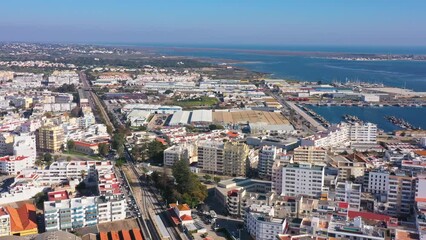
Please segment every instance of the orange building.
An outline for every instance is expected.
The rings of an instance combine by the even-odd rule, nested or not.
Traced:
[[[30,235],[39,233],[38,232],[36,214],[36,207],[31,204],[24,204],[16,209],[12,207],[6,207],[6,211],[8,212],[10,217],[11,228],[10,235],[23,236]]]

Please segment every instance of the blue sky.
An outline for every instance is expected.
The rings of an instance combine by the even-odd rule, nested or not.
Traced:
[[[11,1],[2,1],[0,8],[0,41],[75,42],[84,42],[91,43],[98,42],[203,44],[282,45],[388,45],[411,46],[417,45],[426,46],[426,0],[420,0],[346,0],[295,0],[291,1],[281,0],[187,0],[155,0],[151,1],[133,0],[15,0]]]

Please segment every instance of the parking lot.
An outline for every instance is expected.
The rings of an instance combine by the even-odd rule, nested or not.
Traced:
[[[121,189],[122,191],[125,196],[127,204],[126,209],[126,218],[134,218],[142,216],[137,207],[137,205],[133,196],[130,191],[130,188],[127,183],[124,177],[124,172],[121,170],[116,170],[116,174],[117,178],[120,183]]]

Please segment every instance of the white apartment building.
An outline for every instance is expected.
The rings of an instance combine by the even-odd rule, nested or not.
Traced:
[[[0,172],[6,174],[11,175],[15,175],[25,169],[33,166],[33,160],[27,156],[7,156],[3,157],[0,157]]]
[[[187,147],[182,145],[174,145],[164,150],[163,161],[164,166],[170,167],[174,165],[177,161],[184,160],[189,160],[189,151]]]
[[[89,226],[95,225],[99,223],[121,220],[125,219],[126,215],[126,202],[123,195],[115,195],[111,196],[103,196],[87,197],[67,199],[60,199],[44,202],[45,220],[45,227],[46,231],[69,230]]]
[[[0,193],[0,204],[7,204],[12,202],[28,200],[36,194],[50,187],[54,184],[68,183],[72,187],[74,187],[84,180],[90,178],[99,180],[99,185],[101,193],[118,192],[117,190],[109,187],[112,180],[107,179],[108,176],[112,175],[113,167],[112,163],[109,161],[73,161],[69,162],[55,162],[50,165],[49,168],[41,169],[28,168],[21,171],[20,174],[15,177],[14,181],[9,188],[7,192]],[[90,184],[90,181],[85,183]]]
[[[42,87],[43,75],[43,74],[23,73],[15,73],[15,75],[13,79],[13,83],[12,86],[13,86],[20,89],[26,89],[30,88],[32,89],[40,87]]]
[[[363,143],[372,144],[377,142],[377,125],[372,123],[366,123],[362,124],[356,123],[354,124],[349,126],[349,140],[353,143]]]
[[[354,239],[383,240],[388,239],[386,232],[387,229],[377,227],[377,226],[368,225],[364,223],[361,217],[358,217],[350,221],[343,221],[335,217],[338,220],[332,219],[329,223],[327,233],[329,238],[338,239]]]
[[[61,86],[64,84],[73,84],[77,86],[79,83],[79,78],[78,74],[74,71],[55,71],[49,76],[48,80],[48,84],[50,85],[57,86]]]
[[[424,148],[426,148],[426,137],[421,137],[420,140],[420,145]]]
[[[325,169],[324,166],[318,166],[307,163],[294,163],[286,165],[282,169],[282,191],[281,195],[286,196],[291,196],[306,195],[314,197],[319,196],[323,190],[324,182],[324,173]]]
[[[389,190],[389,172],[383,171],[372,171],[368,173],[368,182],[366,191],[374,194],[383,195],[387,195],[387,194]]]
[[[28,169],[24,170],[21,174],[23,178],[31,178],[31,176],[37,176],[36,181],[38,185],[49,185],[54,184],[61,183],[70,179],[74,179],[81,180],[87,175],[93,177],[97,177],[97,175],[103,175],[111,173],[113,170],[113,164],[109,161],[73,161],[69,162],[55,162],[50,165],[48,169]]]
[[[98,223],[114,221],[122,220],[126,218],[126,200],[124,196],[125,195],[111,195],[109,196],[101,196],[97,198],[98,216]]]
[[[282,152],[282,149],[272,146],[265,145],[260,149],[258,157],[258,165],[257,170],[258,168],[259,177],[263,179],[271,179],[272,175],[272,168],[275,160],[278,154]]]
[[[344,183],[340,182],[336,185],[335,194],[335,201],[345,202],[348,203],[348,210],[354,211],[358,211],[360,210],[361,200],[361,185],[359,184],[355,184],[348,181]]]
[[[277,239],[278,234],[283,234],[286,230],[288,226],[287,219],[274,218],[274,208],[269,206],[260,206],[255,204],[250,207],[250,209],[247,214],[246,219],[245,225],[247,230],[252,237],[257,240],[272,240]]]
[[[239,178],[230,179],[219,182],[215,189],[215,196],[219,204],[220,204],[227,209],[229,214],[235,216],[244,216],[248,203],[259,202],[265,203],[269,201],[267,196],[271,196],[272,183],[268,181],[254,179],[244,178],[239,177]]]
[[[44,209],[45,231],[52,231],[65,230],[79,228],[87,226],[95,225],[99,222],[97,218],[98,214],[96,200],[97,197],[86,197],[82,198],[78,198],[48,201],[44,202]]]
[[[203,141],[198,144],[198,166],[202,171],[207,173],[222,174],[224,171],[223,161],[224,157],[224,142],[207,141]]]
[[[16,156],[24,156],[28,157],[29,167],[33,166],[36,160],[37,155],[36,148],[36,140],[35,135],[21,135],[19,136],[15,136],[14,138],[13,151],[13,155]]]
[[[294,162],[305,162],[320,165],[326,164],[327,152],[324,148],[322,148],[311,146],[301,146],[295,149],[294,150]]]
[[[11,227],[10,221],[10,217],[6,210],[2,207],[0,207],[0,238],[4,236],[8,236],[10,235]]]
[[[310,146],[327,148],[338,147],[346,147],[352,144],[358,144],[362,143],[367,144],[371,144],[376,143],[377,133],[377,125],[370,123],[358,124],[360,123],[352,124],[343,123],[336,125],[332,126],[326,131],[302,140],[301,145],[304,146]]]

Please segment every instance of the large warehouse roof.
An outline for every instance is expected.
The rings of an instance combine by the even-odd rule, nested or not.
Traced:
[[[183,125],[188,124],[191,113],[190,111],[178,111],[174,113],[169,123],[170,126],[179,125]]]
[[[212,110],[194,110],[192,114],[191,121],[192,122],[212,122],[213,120],[212,114]]]

